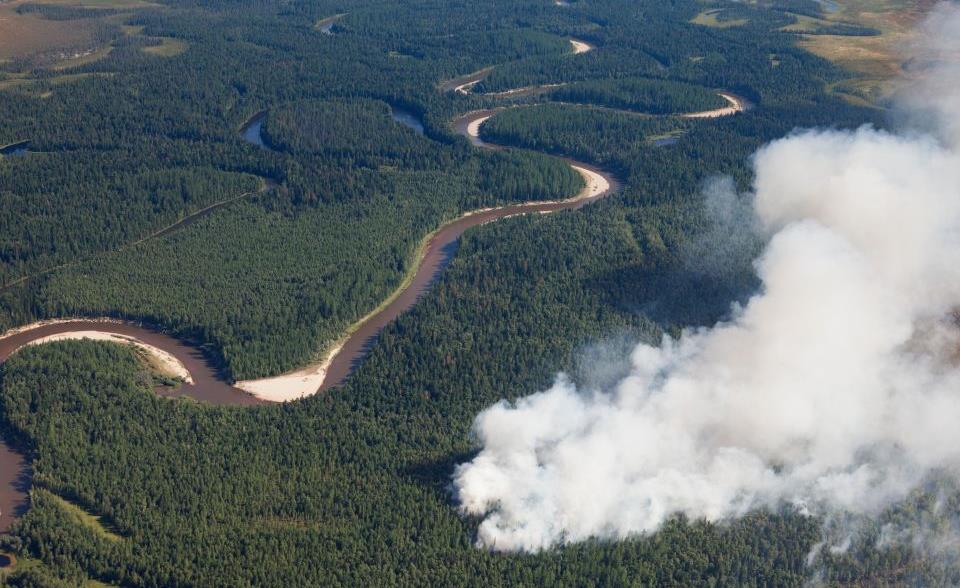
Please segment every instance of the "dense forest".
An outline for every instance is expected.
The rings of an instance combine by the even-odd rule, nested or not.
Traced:
[[[512,202],[567,197],[580,190],[582,179],[552,154],[572,157],[616,172],[622,191],[582,210],[509,219],[468,232],[449,268],[418,305],[384,331],[347,385],[299,402],[241,409],[156,397],[151,379],[130,349],[104,343],[56,343],[20,352],[0,367],[3,436],[29,454],[34,472],[30,511],[0,542],[0,551],[16,553],[19,565],[2,580],[16,586],[68,586],[94,582],[127,586],[462,585],[801,585],[814,577],[834,584],[960,583],[951,563],[905,547],[877,549],[876,529],[864,529],[858,548],[808,561],[825,523],[784,508],[717,525],[677,518],[653,536],[583,543],[536,554],[499,555],[473,547],[478,520],[460,516],[448,487],[453,466],[472,455],[471,423],[478,410],[545,387],[560,369],[587,383],[608,373],[591,360],[596,349],[659,339],[663,333],[714,321],[756,287],[751,261],[760,244],[732,221],[711,216],[702,189],[720,175],[744,189],[750,183],[750,153],[798,127],[885,125],[883,110],[850,104],[827,89],[851,75],[794,45],[796,15],[823,16],[820,3],[810,0],[740,3],[517,0],[482,3],[448,0],[402,2],[217,0],[162,0],[156,3],[108,2],[98,39],[109,52],[62,70],[24,59],[0,63],[0,146],[29,140],[28,153],[0,157],[0,331],[41,318],[105,315],[144,322],[197,344],[230,380],[279,374],[304,363],[393,291],[410,269],[415,248],[438,225],[467,211]],[[482,136],[516,149],[485,152],[454,133],[449,121],[466,111],[514,104],[482,126]],[[752,110],[727,119],[691,120],[675,115],[724,105],[719,89],[750,99]],[[21,8],[48,19],[91,19],[89,6],[38,1]],[[908,525],[926,516],[928,496],[922,495],[884,516]],[[442,82],[493,67],[468,94],[439,91]],[[262,112],[264,148],[244,141],[240,129]],[[548,93],[507,98],[489,94],[538,84],[559,84]],[[423,122],[423,135],[390,118],[392,107],[412,112]],[[738,26],[712,27],[690,22],[708,8]],[[702,247],[702,235],[741,236],[719,251]],[[846,24],[820,33],[866,35],[874,32]],[[574,56],[569,39],[590,42],[594,50]],[[163,230],[218,203],[193,223]],[[956,504],[957,489],[939,487],[936,492]]]

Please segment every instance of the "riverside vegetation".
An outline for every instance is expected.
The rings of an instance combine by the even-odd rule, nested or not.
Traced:
[[[116,26],[138,27],[140,36],[114,36],[109,55],[67,71],[82,77],[50,86],[46,97],[0,88],[0,145],[30,140],[30,152],[0,162],[0,329],[58,316],[108,316],[143,321],[199,345],[228,379],[276,375],[308,361],[352,322],[373,308],[400,283],[424,234],[465,211],[509,202],[569,197],[582,180],[560,161],[536,152],[571,156],[617,172],[623,191],[578,212],[510,219],[469,231],[449,267],[422,302],[381,334],[366,360],[344,386],[293,404],[240,408],[158,398],[132,351],[105,343],[60,342],[21,351],[0,367],[0,406],[6,440],[26,451],[34,467],[31,507],[0,544],[18,559],[3,581],[19,586],[64,586],[94,581],[127,586],[452,585],[801,585],[814,573],[832,583],[957,583],[948,568],[906,547],[877,550],[870,541],[846,554],[825,554],[812,570],[805,559],[820,537],[820,521],[773,509],[722,526],[676,518],[657,534],[614,543],[595,541],[536,554],[495,554],[472,547],[478,521],[460,516],[447,487],[452,468],[472,454],[469,429],[475,413],[494,402],[545,387],[560,367],[585,382],[604,377],[591,360],[601,349],[716,320],[755,286],[749,262],[759,245],[748,239],[721,260],[695,254],[718,224],[703,205],[703,183],[722,173],[744,188],[749,180],[749,155],[764,142],[803,126],[884,124],[882,109],[849,103],[828,89],[850,74],[795,46],[795,34],[784,30],[801,14],[820,14],[820,4],[804,0],[736,5],[737,26],[715,28],[690,22],[709,5],[689,0],[661,4],[609,0],[564,6],[544,1],[372,3],[168,0],[118,11]],[[525,106],[505,110],[481,128],[485,138],[525,149],[491,153],[473,148],[448,126],[459,112],[511,104]],[[724,119],[690,120],[668,115],[717,107],[720,88],[755,104],[748,113]],[[251,192],[182,229],[129,246],[194,211]],[[443,81],[494,66],[467,96],[437,91]],[[264,109],[266,150],[243,142],[237,130]],[[176,38],[187,50],[167,57],[143,51],[148,38]],[[539,84],[563,84],[543,95],[500,98],[484,94]],[[420,116],[424,136],[391,121],[389,104]],[[51,78],[51,71],[0,64],[1,77]],[[887,514],[888,520],[919,521],[920,498]],[[589,41],[597,49],[574,57],[568,39]],[[343,13],[324,34],[315,23]]]

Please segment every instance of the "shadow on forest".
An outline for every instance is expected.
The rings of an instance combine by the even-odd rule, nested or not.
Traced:
[[[429,489],[440,502],[451,503],[455,497],[450,483],[456,467],[460,464],[468,462],[477,455],[476,451],[454,453],[440,460],[422,462],[408,465],[400,469],[400,475],[415,484]]]
[[[643,314],[665,329],[678,326],[710,326],[721,320],[730,319],[733,303],[743,303],[755,292],[759,284],[749,265],[744,268],[731,267],[729,272],[723,275],[711,275],[681,267],[677,264],[666,265],[656,268],[633,266],[625,267],[598,275],[584,282],[585,287],[599,296],[605,303],[627,312]]]

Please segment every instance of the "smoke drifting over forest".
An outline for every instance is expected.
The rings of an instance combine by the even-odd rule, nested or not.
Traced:
[[[535,550],[594,537],[615,539],[655,531],[675,513],[718,522],[759,508],[787,506],[815,514],[844,513],[870,516],[904,498],[933,472],[950,476],[960,467],[960,336],[951,313],[960,305],[960,66],[960,12],[955,5],[940,5],[928,21],[917,52],[929,69],[904,104],[914,118],[913,130],[895,134],[866,127],[852,132],[817,130],[799,132],[763,147],[754,157],[753,211],[757,225],[770,239],[755,265],[762,288],[726,322],[632,350],[630,374],[606,389],[579,389],[562,375],[549,390],[489,408],[477,417],[475,429],[482,451],[456,471],[454,483],[463,512],[483,516],[478,544],[500,550]]]

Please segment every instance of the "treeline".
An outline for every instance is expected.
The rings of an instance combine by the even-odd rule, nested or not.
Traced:
[[[41,14],[43,18],[51,20],[75,20],[91,18],[96,18],[115,15],[121,12],[117,9],[107,7],[99,8],[86,8],[79,6],[74,6],[55,4],[40,4],[28,3],[17,6],[16,11],[19,14]]]
[[[657,339],[660,330],[642,316],[604,301],[609,284],[653,277],[664,271],[657,248],[672,243],[664,228],[683,216],[665,208],[628,221],[613,202],[580,211],[539,218],[517,218],[473,232],[435,290],[412,312],[387,329],[369,359],[345,388],[296,404],[248,409],[207,407],[190,401],[157,398],[143,385],[142,368],[130,351],[110,344],[66,342],[25,350],[0,368],[0,400],[8,425],[34,441],[37,485],[94,515],[122,539],[110,541],[99,527],[67,515],[61,502],[42,492],[8,544],[43,559],[43,566],[26,575],[148,586],[354,585],[361,584],[433,585],[516,584],[801,586],[808,580],[807,556],[822,536],[817,519],[786,512],[759,512],[720,526],[675,518],[655,535],[613,542],[593,541],[537,554],[494,554],[471,546],[478,521],[458,516],[446,487],[454,465],[470,457],[469,425],[476,412],[502,397],[512,398],[546,386],[559,366],[587,383],[595,366],[577,361],[584,346],[617,331],[626,342]],[[909,582],[934,585],[954,578],[941,562],[909,547],[879,549],[869,531],[863,541],[863,558],[831,557],[816,563],[824,582]],[[678,226],[677,237],[697,226]],[[662,240],[649,232],[660,226]],[[660,300],[675,295],[661,289]]]
[[[194,225],[191,230],[98,258],[58,272],[44,280],[34,295],[45,316],[85,314],[134,318],[165,326],[178,335],[208,346],[208,352],[229,378],[244,379],[285,372],[305,363],[355,321],[377,306],[401,281],[423,236],[463,212],[518,200],[551,199],[573,196],[583,181],[565,165],[540,155],[496,154],[482,162],[466,162],[456,173],[372,170],[328,175],[326,180],[343,184],[320,190],[326,197],[341,194],[342,198],[291,208],[283,190],[236,204]]]
[[[555,101],[591,104],[652,114],[673,114],[702,111],[725,106],[727,102],[715,93],[704,87],[667,81],[638,78],[633,79],[603,80],[565,85],[550,93],[549,97]]]
[[[434,142],[391,119],[390,106],[384,102],[367,99],[328,101],[298,101],[271,109],[263,127],[263,138],[272,148],[298,155],[319,156],[328,164],[346,168],[362,167],[375,169],[382,165],[402,165],[406,169],[446,169],[453,165],[467,163],[473,155],[465,150],[442,149]]]
[[[39,270],[75,260],[100,251],[112,249],[147,236],[157,228],[174,223],[184,216],[216,202],[260,189],[261,179],[249,175],[223,172],[207,168],[141,169],[126,156],[104,153],[91,156],[65,156],[61,154],[36,154],[0,161],[0,187],[0,287]],[[125,158],[131,164],[128,168],[121,163]]]
[[[0,329],[41,317],[103,315],[145,320],[195,343],[232,378],[279,373],[303,363],[398,285],[422,236],[463,211],[520,200],[570,196],[582,181],[559,161],[527,152],[485,153],[454,136],[448,122],[459,112],[500,103],[496,98],[441,94],[439,82],[494,65],[478,92],[542,83],[568,83],[584,105],[549,104],[505,111],[483,126],[483,134],[502,143],[568,155],[614,170],[625,184],[622,193],[579,211],[510,219],[468,233],[450,267],[421,303],[385,330],[346,387],[300,403],[240,410],[155,398],[129,351],[104,344],[64,343],[24,351],[0,369],[0,400],[5,427],[32,440],[36,487],[33,507],[5,544],[31,562],[9,581],[24,586],[90,580],[135,586],[446,585],[803,585],[813,573],[805,559],[821,536],[820,521],[779,511],[760,512],[724,526],[675,519],[653,537],[590,542],[532,555],[493,554],[473,548],[478,520],[461,518],[447,490],[453,467],[471,457],[470,425],[477,412],[497,401],[542,390],[560,368],[589,383],[593,372],[582,350],[613,338],[625,347],[720,318],[755,286],[750,262],[756,241],[704,265],[694,245],[718,228],[703,206],[702,187],[713,175],[729,174],[741,190],[750,185],[749,155],[760,145],[800,127],[882,122],[877,111],[846,105],[823,90],[848,74],[794,46],[794,35],[776,30],[794,21],[782,7],[820,12],[811,0],[752,6],[745,26],[719,30],[688,22],[707,6],[692,0],[665,3],[600,0],[559,7],[548,1],[403,3],[168,0],[167,6],[135,11],[123,22],[189,44],[188,52],[170,59],[147,55],[136,38],[115,41],[110,56],[60,74],[98,74],[54,85],[55,72],[39,72],[51,94],[42,99],[0,89],[0,143],[27,139],[38,153],[0,162],[0,239],[10,277],[68,262],[84,261],[0,293]],[[912,550],[880,551],[866,550],[824,562],[823,581],[949,583],[955,578]],[[597,106],[634,104],[661,111],[705,100],[717,88],[741,93],[759,105],[744,116],[702,121],[620,114]],[[117,247],[257,180],[254,175],[275,180],[277,189],[232,204],[179,232],[116,252]],[[268,150],[244,143],[237,131],[254,113],[267,110]],[[389,120],[388,103],[422,114],[426,137]],[[63,500],[100,517],[121,539],[111,539],[65,510]],[[331,36],[314,30],[317,19],[343,13]],[[591,53],[571,55],[571,36],[597,46]],[[665,135],[680,137],[674,145],[654,146]]]

